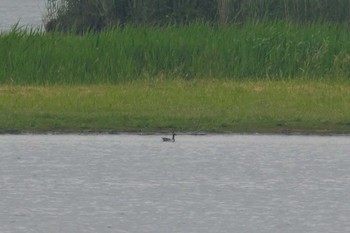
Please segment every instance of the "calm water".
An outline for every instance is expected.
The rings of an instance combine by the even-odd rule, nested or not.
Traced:
[[[7,136],[3,134],[0,138],[0,233],[67,233],[142,232],[159,233],[178,232],[185,233],[226,232],[267,233],[276,232],[311,233],[350,232],[350,137],[278,136],[229,135],[191,136],[179,135],[175,143],[162,143],[160,136],[110,135],[81,136],[75,135],[35,135]]]
[[[4,31],[9,29],[18,22],[21,26],[26,25],[39,26],[41,25],[43,16],[46,14],[46,4],[47,0],[0,0],[0,31]]]

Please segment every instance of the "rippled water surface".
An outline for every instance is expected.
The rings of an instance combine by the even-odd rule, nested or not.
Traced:
[[[46,4],[47,0],[0,0],[0,31],[4,31],[9,30],[12,26],[18,22],[21,26],[27,26],[31,25],[36,27],[41,25],[43,16],[46,14]]]
[[[178,135],[176,143],[163,143],[158,135],[147,136],[129,135],[91,135],[87,136],[71,135],[1,135],[0,140],[0,197],[0,233],[9,233],[114,232],[251,232],[278,232],[309,233],[350,232],[350,137],[334,136],[330,137],[298,136],[218,135],[200,136]]]

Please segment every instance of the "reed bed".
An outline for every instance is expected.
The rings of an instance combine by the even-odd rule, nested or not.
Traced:
[[[203,23],[196,23],[180,27],[127,26],[98,33],[89,33],[79,36],[74,34],[44,33],[36,31],[22,31],[17,29],[0,35],[0,84],[94,84],[127,82],[139,79],[207,79],[255,80],[268,79],[348,79],[350,75],[350,35],[346,24],[322,23],[300,24],[283,21],[265,21],[260,23],[254,22],[247,23],[242,26],[230,25],[214,27]]]

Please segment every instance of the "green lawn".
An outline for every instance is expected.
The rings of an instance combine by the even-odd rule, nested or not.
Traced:
[[[315,82],[307,81],[259,81],[251,82],[235,81],[201,80],[188,81],[180,80],[157,80],[153,81],[139,81],[128,83],[112,85],[60,86],[0,86],[0,133],[13,133],[30,132],[35,133],[56,132],[151,132],[166,131],[197,132],[294,133],[350,133],[350,82],[341,82],[319,81]]]

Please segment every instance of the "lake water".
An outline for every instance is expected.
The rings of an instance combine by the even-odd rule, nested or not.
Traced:
[[[25,26],[31,25],[36,27],[41,25],[43,16],[46,14],[46,4],[47,0],[0,0],[0,31],[4,31],[8,30],[15,24],[19,21],[19,25],[27,25]]]
[[[222,232],[269,233],[273,232],[294,233],[306,232],[311,233],[350,232],[350,136],[321,136],[213,135],[200,136],[178,135],[176,143],[163,143],[159,135],[140,136],[136,135],[0,135],[0,233],[52,233],[73,232],[102,233],[106,232],[119,233],[125,232],[150,233],[179,232],[218,233]]]

